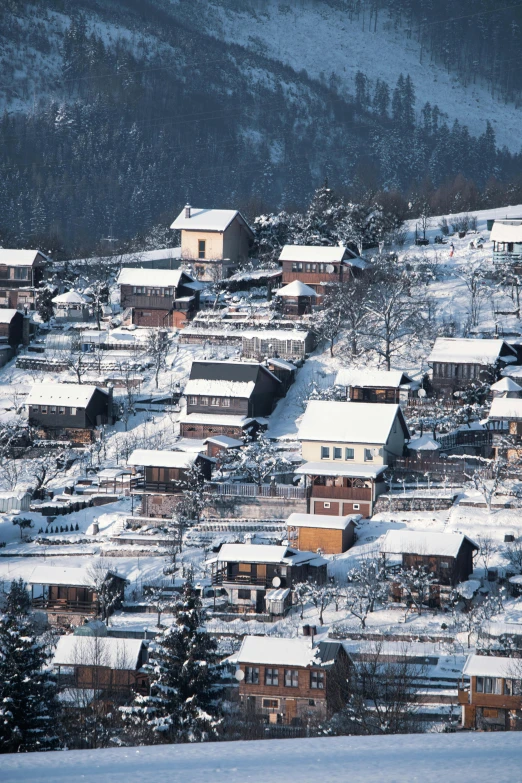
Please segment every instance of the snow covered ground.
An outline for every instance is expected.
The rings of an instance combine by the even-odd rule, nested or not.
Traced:
[[[320,780],[336,783],[404,783],[472,780],[476,783],[513,783],[519,780],[522,760],[522,747],[517,732],[488,734],[428,735],[272,740],[268,747],[264,741],[183,745],[4,755],[2,759],[2,783],[62,783],[73,779],[90,783],[155,783],[159,780],[180,783],[265,783],[315,783]]]

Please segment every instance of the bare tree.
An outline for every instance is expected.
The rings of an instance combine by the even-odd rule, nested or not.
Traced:
[[[479,546],[479,556],[482,562],[486,576],[487,576],[488,568],[491,558],[496,551],[496,546],[490,535],[483,534],[477,537],[477,542]]]
[[[92,584],[97,595],[99,604],[101,618],[108,624],[108,619],[113,610],[119,603],[121,596],[120,589],[113,578],[112,566],[110,562],[100,558],[93,563],[89,570],[89,576],[92,580]]]
[[[386,579],[386,571],[384,561],[379,558],[369,558],[361,561],[357,568],[350,571],[347,576],[348,586],[346,597],[346,608],[352,615],[360,620],[362,629],[364,628],[368,614],[373,612],[376,604],[385,602],[389,591],[389,584]]]
[[[146,346],[146,350],[147,356],[152,363],[154,371],[156,390],[159,386],[159,376],[161,372],[166,366],[166,359],[170,345],[170,341],[167,331],[157,329],[150,332],[147,339]]]
[[[250,481],[259,486],[270,476],[289,468],[289,462],[278,452],[278,445],[261,433],[256,440],[251,439],[241,449],[231,451],[225,459],[226,468],[233,473],[243,475]]]
[[[434,574],[429,571],[424,565],[407,569],[401,569],[396,577],[395,575],[393,580],[402,590],[405,593],[407,602],[414,605],[419,615],[422,613],[423,606],[428,602],[431,594],[431,590],[434,580]]]
[[[480,492],[484,498],[489,513],[491,513],[494,498],[501,492],[504,486],[506,471],[506,460],[499,458],[477,468],[472,475],[468,477],[473,488]]]
[[[75,334],[72,339],[68,350],[60,352],[59,359],[76,377],[77,383],[81,384],[84,376],[88,373],[91,368],[91,362],[88,357],[88,354],[82,351],[82,342],[81,335]]]
[[[489,290],[486,284],[486,269],[481,262],[468,264],[465,272],[460,278],[464,284],[468,294],[468,318],[470,329],[478,325],[483,304],[488,296]]]
[[[306,585],[305,597],[312,603],[319,613],[319,622],[321,626],[324,624],[324,612],[328,606],[332,603],[333,598],[332,585],[329,583],[321,585],[309,581]]]

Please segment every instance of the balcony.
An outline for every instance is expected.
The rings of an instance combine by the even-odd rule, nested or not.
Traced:
[[[49,611],[53,611],[69,613],[93,614],[94,615],[98,614],[99,606],[97,602],[74,601],[65,599],[49,599],[42,597],[38,597],[32,599],[32,606],[37,609]]]
[[[336,486],[314,485],[312,487],[311,497],[316,498],[348,500],[363,501],[372,501],[372,489],[369,487],[344,487]]]
[[[163,482],[157,482],[142,480],[138,480],[131,483],[133,493],[140,494],[146,492],[160,493],[163,494],[179,494],[183,489],[175,481]]]
[[[219,572],[212,575],[212,585],[234,584],[240,587],[257,586],[265,588],[271,587],[273,576],[269,577],[265,576],[255,576],[248,574],[243,574],[229,575],[225,572]],[[286,587],[286,579],[281,576],[281,587]]]

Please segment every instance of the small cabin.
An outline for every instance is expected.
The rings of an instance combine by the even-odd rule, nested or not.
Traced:
[[[144,327],[154,328],[182,328],[188,324],[199,310],[200,285],[193,276],[182,270],[127,268],[121,268],[117,282],[120,288],[120,301],[124,322]]]
[[[209,457],[216,458],[218,464],[220,463],[220,456],[230,451],[234,451],[240,448],[244,445],[244,441],[224,435],[216,435],[205,440],[204,444],[207,448],[207,456]]]
[[[282,250],[279,259],[283,272],[283,285],[298,281],[315,290],[316,294],[322,297],[327,291],[329,285],[341,283],[362,272],[366,267],[366,262],[349,249],[341,246],[327,247],[323,246],[285,245]]]
[[[506,263],[522,266],[522,218],[495,219],[491,231],[490,238],[493,244],[493,263],[497,264]]]
[[[314,289],[298,280],[294,280],[293,282],[286,285],[281,288],[274,293],[274,299],[281,314],[290,317],[300,317],[304,315],[310,315],[317,301],[318,296]]]
[[[356,523],[362,515],[336,516],[321,514],[312,514],[292,513],[286,521],[290,543],[296,545],[299,550],[319,551],[323,554],[336,554],[344,552],[351,548],[355,541],[355,533]]]
[[[0,309],[0,341],[7,343],[11,348],[15,349],[23,342],[24,334],[24,317],[21,312],[15,309]]]
[[[39,284],[43,275],[43,268],[49,259],[41,251],[34,249],[16,249],[0,248],[0,288],[7,289],[33,288]]]
[[[74,290],[55,296],[52,300],[54,317],[58,321],[74,321],[83,322],[92,320],[93,316],[93,310],[89,298]]]
[[[386,403],[393,404],[405,403],[409,399],[416,397],[420,385],[402,371],[389,371],[373,369],[363,370],[344,368],[337,373],[335,385],[343,388],[347,400],[354,402]]]
[[[40,383],[32,386],[26,401],[29,424],[41,431],[43,437],[49,439],[67,439],[81,441],[92,441],[95,428],[105,424],[113,424],[112,388],[104,390],[94,385],[69,383]]]
[[[497,339],[449,338],[437,338],[427,361],[432,368],[432,384],[436,393],[443,396],[452,396],[457,391],[464,389],[474,383],[492,383],[497,380],[503,368],[511,364],[517,364],[517,353],[515,349],[503,340]]]
[[[458,693],[459,702],[462,707],[462,728],[483,731],[491,731],[522,730],[522,661],[518,658],[473,654],[468,657],[463,670],[462,683]]]

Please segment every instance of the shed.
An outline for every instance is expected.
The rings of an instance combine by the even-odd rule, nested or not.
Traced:
[[[325,554],[335,554],[347,551],[354,544],[356,522],[361,519],[361,515],[336,516],[320,514],[314,514],[292,513],[288,518],[286,523],[289,530],[289,539],[293,528],[297,533],[297,549],[308,551],[320,551]]]
[[[16,511],[30,511],[30,506],[31,495],[29,492],[22,490],[13,490],[0,492],[0,513],[12,513]]]
[[[444,585],[455,585],[460,582],[467,581],[473,571],[473,557],[475,552],[479,550],[479,546],[464,534],[456,533],[418,531],[404,530],[388,530],[382,541],[380,548],[381,553],[389,561],[398,561],[404,568],[425,567],[434,575],[436,583]]]

